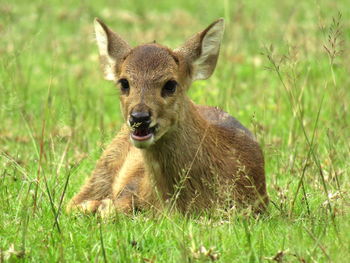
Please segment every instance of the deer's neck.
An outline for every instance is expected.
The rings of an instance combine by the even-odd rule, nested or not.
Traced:
[[[183,118],[174,129],[165,134],[155,145],[148,149],[143,151],[143,155],[145,159],[146,168],[149,172],[159,192],[164,200],[175,198],[179,198],[178,202],[186,203],[190,199],[195,198],[196,191],[200,191],[205,188],[203,181],[211,168],[211,159],[208,153],[211,152],[206,143],[211,127],[200,115],[197,111],[194,104],[188,100],[188,104],[184,113]],[[177,193],[181,196],[174,197]]]

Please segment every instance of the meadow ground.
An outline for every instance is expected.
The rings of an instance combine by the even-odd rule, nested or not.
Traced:
[[[256,1],[193,1],[189,0],[167,1],[50,1],[0,0],[0,261],[57,262],[204,262],[208,261],[229,262],[346,262],[350,257],[349,173],[350,87],[350,19],[349,1],[280,1],[274,0]],[[268,190],[271,200],[269,213],[257,219],[222,213],[216,215],[185,217],[175,214],[150,215],[146,212],[131,216],[118,215],[106,221],[94,216],[69,215],[64,212],[64,207],[92,170],[101,153],[123,122],[119,109],[118,92],[114,85],[103,80],[98,63],[97,48],[94,42],[92,21],[95,17],[100,17],[132,44],[156,41],[175,48],[191,35],[200,30],[219,17],[226,18],[226,29],[217,70],[209,80],[194,83],[189,93],[196,103],[219,106],[237,118],[254,132],[265,153]]]

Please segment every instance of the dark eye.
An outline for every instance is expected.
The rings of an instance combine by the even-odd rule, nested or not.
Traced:
[[[128,94],[129,92],[130,87],[129,84],[128,80],[124,78],[121,79],[117,82],[120,84],[121,88],[121,92],[124,94]]]
[[[174,80],[170,80],[166,82],[162,89],[162,96],[164,97],[172,95],[176,90],[177,84],[178,83]]]

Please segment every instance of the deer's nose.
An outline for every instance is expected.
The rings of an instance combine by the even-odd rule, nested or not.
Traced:
[[[130,115],[129,122],[131,127],[138,127],[140,126],[147,127],[150,125],[151,121],[151,116],[150,112],[146,111],[148,112],[132,112]]]

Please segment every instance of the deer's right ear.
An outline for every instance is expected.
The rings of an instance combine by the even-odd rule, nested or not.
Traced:
[[[94,26],[96,39],[99,51],[101,64],[104,72],[105,79],[109,80],[116,81],[117,77],[116,75],[118,70],[119,66],[125,57],[130,51],[131,49],[128,43],[110,29],[100,20],[96,18],[94,21]]]

